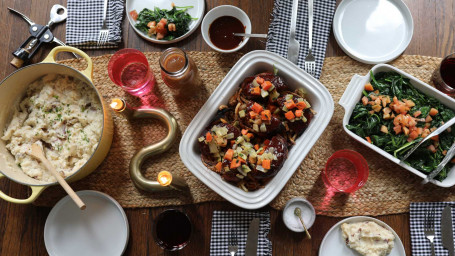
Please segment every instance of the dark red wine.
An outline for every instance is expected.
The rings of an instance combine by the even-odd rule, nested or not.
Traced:
[[[455,88],[455,58],[448,58],[450,59],[445,59],[441,64],[440,71],[442,79],[446,84],[452,88]]]
[[[159,246],[164,249],[172,251],[181,249],[186,246],[189,242],[192,230],[192,226],[190,221],[187,215],[180,211],[173,209],[162,212],[156,219],[155,222],[154,231],[155,239]]]

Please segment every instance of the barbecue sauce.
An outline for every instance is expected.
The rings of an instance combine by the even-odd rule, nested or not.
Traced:
[[[245,33],[245,26],[241,22],[241,21],[234,17],[230,16],[222,16],[213,21],[209,29],[209,36],[212,43],[217,47],[224,50],[230,50],[235,48],[243,41],[243,37],[238,36],[234,36],[234,33]]]

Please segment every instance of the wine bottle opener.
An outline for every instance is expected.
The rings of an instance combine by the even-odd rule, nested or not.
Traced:
[[[50,13],[50,19],[47,25],[41,25],[37,24],[25,15],[18,11],[8,7],[9,10],[23,18],[29,25],[29,31],[30,35],[21,45],[21,46],[12,53],[14,57],[11,63],[14,67],[19,68],[25,63],[29,61],[40,47],[44,43],[48,43],[53,42],[59,45],[66,46],[66,44],[57,38],[53,35],[50,29],[53,24],[61,22],[67,19],[67,10],[63,5],[56,4],[51,8]],[[77,58],[78,55],[72,54]]]

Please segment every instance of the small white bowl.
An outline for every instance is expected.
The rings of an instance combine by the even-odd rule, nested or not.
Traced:
[[[304,229],[298,217],[294,215],[294,211],[296,207],[300,207],[301,211],[301,215],[303,220],[308,230],[313,225],[316,217],[315,209],[309,201],[304,198],[300,197],[296,197],[288,201],[283,211],[283,221],[287,227],[291,230],[295,232],[304,232]]]
[[[243,40],[236,48],[228,50],[221,49],[215,46],[211,41],[209,35],[209,28],[213,21],[220,17],[225,16],[231,16],[237,18],[245,27],[245,33],[251,33],[251,23],[249,18],[247,14],[241,9],[237,7],[230,5],[223,5],[216,7],[209,11],[205,16],[203,20],[201,25],[201,29],[202,35],[206,43],[213,49],[219,52],[225,53],[229,53],[234,52],[240,49],[248,42],[249,38],[245,37]]]

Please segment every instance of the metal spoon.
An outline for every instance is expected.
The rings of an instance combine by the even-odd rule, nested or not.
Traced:
[[[267,34],[254,34],[238,33],[234,33],[234,36],[250,37],[263,38],[267,38]]]
[[[308,231],[301,216],[301,209],[298,207],[296,207],[294,211],[294,214],[299,217],[300,220],[309,239],[311,239],[311,236]]]

